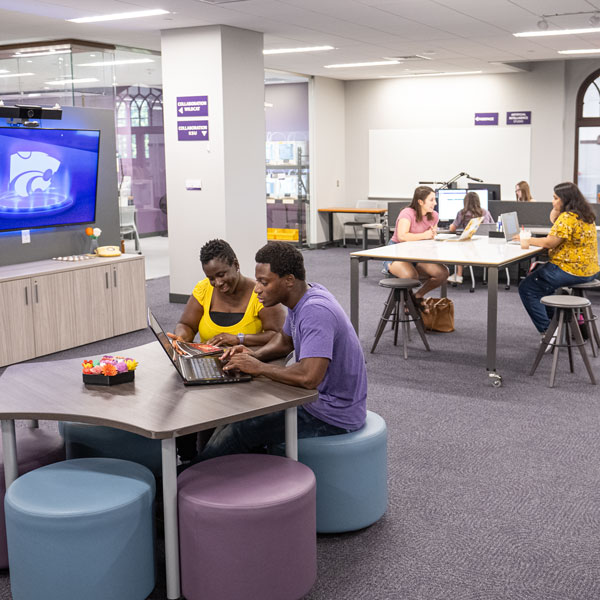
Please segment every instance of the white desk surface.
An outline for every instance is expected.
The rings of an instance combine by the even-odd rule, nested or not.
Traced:
[[[486,236],[474,236],[471,240],[462,242],[456,241],[447,241],[425,240],[395,244],[351,253],[351,257],[357,257],[380,260],[402,260],[406,261],[470,265],[479,266],[493,266],[498,267],[538,254],[542,249],[538,247],[531,247],[525,251],[516,244],[507,244],[503,238],[490,238]]]

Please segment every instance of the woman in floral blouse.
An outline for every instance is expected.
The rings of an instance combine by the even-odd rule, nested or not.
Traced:
[[[531,245],[547,248],[550,260],[526,277],[519,286],[519,293],[524,306],[538,331],[544,334],[549,324],[553,313],[551,308],[541,304],[540,299],[545,296],[551,295],[559,288],[590,281],[599,273],[597,242],[597,233],[595,225],[595,213],[575,184],[568,182],[556,185],[554,189],[550,219],[553,225],[547,237],[539,238],[531,238]]]

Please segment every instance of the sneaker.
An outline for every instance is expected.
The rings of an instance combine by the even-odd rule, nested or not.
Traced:
[[[547,345],[545,349],[545,353],[552,353],[555,347],[554,345],[556,342],[556,334],[553,334]],[[546,334],[545,333],[541,335],[541,343],[543,343],[544,338]]]
[[[458,284],[462,284],[463,282],[463,277],[458,275],[454,273],[448,277],[447,281],[451,283]]]

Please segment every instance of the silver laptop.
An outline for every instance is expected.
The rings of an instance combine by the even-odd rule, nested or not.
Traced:
[[[181,356],[174,349],[169,338],[150,310],[148,308],[148,324],[155,336],[186,385],[206,385],[224,383],[237,383],[249,381],[253,378],[249,375],[239,372],[232,373],[223,371],[221,361],[213,356]]]
[[[520,244],[519,240],[512,239],[520,233],[520,229],[517,212],[511,212],[509,213],[504,213],[500,215],[502,222],[504,236],[507,243],[519,245]]]

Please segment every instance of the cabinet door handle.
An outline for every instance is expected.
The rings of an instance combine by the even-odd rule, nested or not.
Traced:
[[[28,306],[28,286],[25,286],[25,305]]]
[[[106,289],[109,289],[109,277],[108,272],[105,272]]]
[[[35,302],[38,303],[39,303],[38,286],[38,284],[36,283],[34,284],[35,294]]]
[[[114,286],[116,289],[117,285],[117,273],[115,268],[113,271],[113,276]]]

